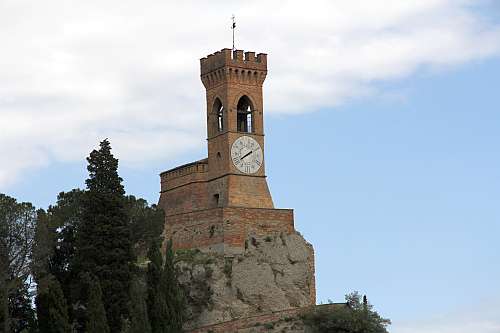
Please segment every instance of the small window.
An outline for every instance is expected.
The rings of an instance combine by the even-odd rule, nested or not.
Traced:
[[[214,203],[215,207],[218,207],[219,205],[219,194],[214,194]]]
[[[253,108],[249,99],[247,96],[242,96],[239,101],[237,107],[237,130],[240,132],[245,132],[249,133],[253,132]]]
[[[222,104],[221,101],[217,98],[214,103],[213,109],[213,113],[215,117],[216,120],[216,124],[217,132],[222,132],[224,129],[224,109]]]

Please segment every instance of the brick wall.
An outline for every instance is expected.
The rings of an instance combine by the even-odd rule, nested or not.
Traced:
[[[197,248],[210,251],[239,251],[243,250],[248,235],[264,236],[283,232],[289,234],[294,232],[293,210],[285,209],[269,209],[234,207],[227,207],[223,208],[214,208],[187,213],[167,216],[165,231],[167,239],[172,238],[174,249],[186,249]]]

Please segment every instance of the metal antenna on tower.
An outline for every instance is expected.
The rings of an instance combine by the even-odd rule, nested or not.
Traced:
[[[232,50],[235,51],[235,27],[236,29],[235,15],[233,14],[231,18],[232,18],[232,27],[231,25],[232,33]]]

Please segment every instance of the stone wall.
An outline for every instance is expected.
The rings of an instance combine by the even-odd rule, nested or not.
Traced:
[[[332,304],[316,305],[299,308],[295,308],[258,315],[234,320],[206,326],[187,331],[187,333],[260,333],[264,332],[271,333],[312,333],[313,329],[305,324],[302,318],[305,314],[315,311],[334,311],[335,307],[346,306],[345,302]]]

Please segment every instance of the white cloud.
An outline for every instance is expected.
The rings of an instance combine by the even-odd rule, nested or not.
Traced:
[[[108,136],[123,163],[140,164],[200,146],[204,141],[204,91],[199,79],[199,58],[231,44],[230,14],[237,14],[237,46],[249,50],[269,53],[269,74],[266,86],[266,109],[268,113],[299,113],[337,105],[347,100],[377,91],[376,81],[404,78],[422,67],[443,68],[495,55],[500,52],[500,26],[483,18],[475,6],[488,2],[467,0],[277,1],[186,1],[180,2],[152,0],[145,2],[121,0],[98,1],[54,0],[39,1],[3,0],[0,4],[0,153],[0,190],[13,183],[21,172],[50,164],[52,160],[69,161],[82,159],[99,140]]]

